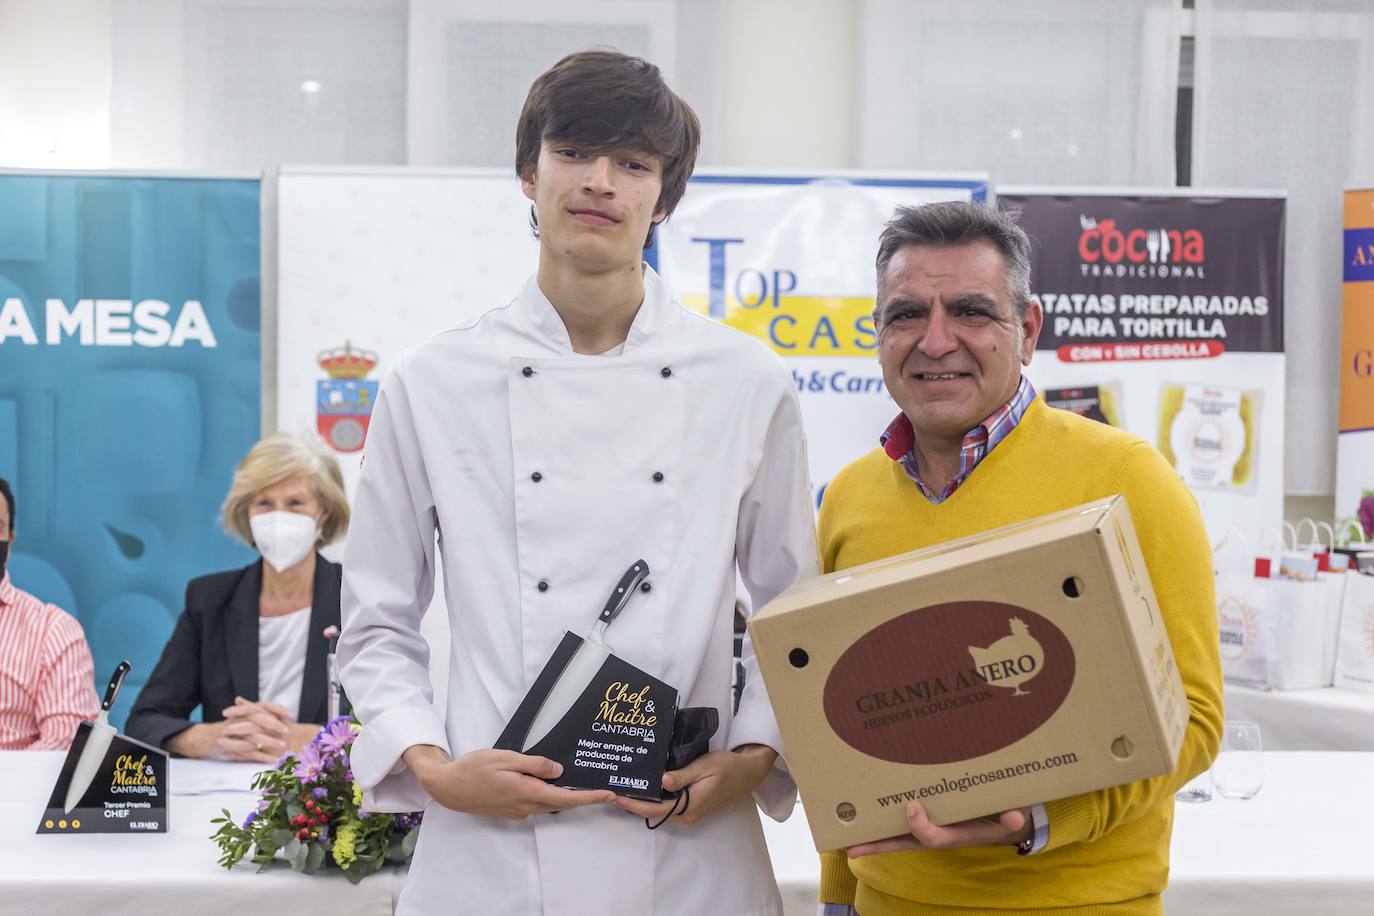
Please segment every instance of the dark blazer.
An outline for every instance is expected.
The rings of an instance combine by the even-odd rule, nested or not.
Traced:
[[[161,748],[165,741],[193,724],[188,718],[198,704],[205,723],[223,720],[221,710],[232,705],[236,696],[258,700],[258,640],[259,600],[262,583],[262,560],[247,567],[192,579],[186,590],[186,606],[156,666],[146,682],[127,719],[125,731],[131,737]],[[311,615],[298,721],[324,724],[326,713],[326,641],[321,634],[326,627],[340,625],[341,567],[317,554]]]

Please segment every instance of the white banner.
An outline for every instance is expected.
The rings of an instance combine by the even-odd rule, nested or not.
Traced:
[[[528,227],[529,204],[513,174],[504,170],[338,170],[284,170],[279,180],[277,426],[284,431],[319,430],[336,446],[350,500],[356,487],[362,438],[379,382],[399,351],[466,319],[511,301],[535,268],[538,246]],[[430,668],[438,711],[443,715],[447,680],[449,631],[441,571],[436,570],[435,597],[422,628],[433,650]],[[342,543],[326,551],[336,559],[342,555]]]
[[[998,188],[999,205],[1014,211],[1032,240],[1031,286],[1046,315],[1028,375],[1047,402],[1133,432],[1159,449],[1195,494],[1213,544],[1234,527],[1254,538],[1283,520],[1284,443],[1283,240],[1285,202],[1281,194],[1210,194],[1189,188],[1176,192]]]
[[[349,419],[364,429],[375,387],[401,349],[513,299],[536,265],[538,246],[528,227],[529,204],[513,174],[503,170],[377,170],[283,171],[279,181],[277,424],[283,430],[319,429],[326,437]],[[363,438],[347,425],[334,436],[350,496],[358,475],[357,453]]]
[[[986,199],[988,185],[986,175],[931,176],[836,172],[819,175],[740,175],[710,171],[694,176],[677,211],[661,232],[657,248],[658,269],[685,305],[756,336],[786,358],[800,393],[814,489],[819,493],[840,468],[878,445],[878,436],[899,411],[883,385],[871,315],[875,293],[875,260],[881,228],[897,207],[946,200]]]

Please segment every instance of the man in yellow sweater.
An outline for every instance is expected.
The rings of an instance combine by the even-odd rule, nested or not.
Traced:
[[[1010,215],[974,203],[942,203],[899,209],[882,234],[877,261],[879,358],[886,384],[902,411],[881,436],[881,447],[851,463],[828,485],[820,511],[819,538],[824,571],[828,573],[1120,493],[1128,503],[1187,693],[1192,713],[1177,767],[1171,774],[959,824],[934,826],[919,801],[909,803],[909,835],[823,855],[820,899],[822,916],[916,916],[1015,911],[1021,916],[1162,914],[1175,790],[1211,765],[1219,746],[1223,713],[1211,555],[1196,502],[1167,461],[1151,445],[1120,430],[1045,405],[1020,370],[1030,362],[1043,319],[1029,291],[1029,239]]]

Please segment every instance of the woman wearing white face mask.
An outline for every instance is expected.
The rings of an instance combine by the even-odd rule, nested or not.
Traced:
[[[261,559],[245,568],[195,578],[187,587],[186,607],[160,659],[129,715],[125,730],[131,736],[183,756],[273,762],[287,750],[298,751],[311,740],[326,718],[325,627],[338,626],[341,567],[315,552],[344,533],[350,516],[338,463],[320,441],[278,432],[259,441],[237,467],[223,510],[225,530],[260,551]],[[197,706],[202,707],[202,723],[192,723],[188,717]]]

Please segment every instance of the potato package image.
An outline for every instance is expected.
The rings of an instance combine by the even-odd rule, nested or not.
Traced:
[[[1123,428],[1121,405],[1123,401],[1120,381],[1089,386],[1050,388],[1044,389],[1043,396],[1047,405],[1072,412],[1118,428]]]
[[[1248,492],[1255,492],[1259,421],[1263,392],[1199,384],[1164,384],[1160,388],[1158,447],[1189,486]]]

